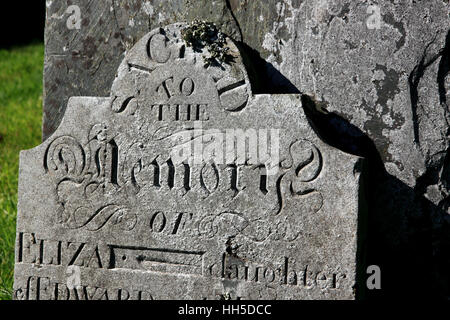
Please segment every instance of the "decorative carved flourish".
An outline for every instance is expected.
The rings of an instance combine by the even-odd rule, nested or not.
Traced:
[[[113,226],[117,225],[120,229],[127,230],[134,228],[137,218],[134,214],[130,214],[126,206],[110,204],[104,204],[115,201],[115,195],[119,189],[118,172],[118,164],[119,152],[118,147],[105,124],[95,124],[89,132],[88,143],[83,147],[74,137],[66,136],[60,137],[51,142],[44,156],[44,168],[55,179],[57,200],[60,206],[57,215],[57,222],[69,228],[84,228],[91,231],[95,231],[104,227],[107,223]],[[83,202],[83,206],[78,205]]]
[[[117,226],[123,230],[131,230],[134,228],[137,221],[137,215],[130,213],[130,209],[112,204],[100,208],[93,212],[90,208],[84,207],[80,207],[75,210],[73,214],[73,221],[69,221],[68,227],[76,229],[84,227],[90,231],[96,231],[101,229],[108,223],[113,226]]]
[[[230,237],[234,237],[237,235],[241,235],[255,242],[262,242],[269,238],[273,231],[271,228],[271,222],[265,219],[256,219],[251,221],[246,218],[244,214],[231,211],[229,212],[223,212],[217,215],[209,215],[204,217],[199,223],[198,230],[200,235],[206,238],[212,238],[219,235]]]
[[[138,106],[137,101],[134,96],[126,97],[128,96],[123,96],[121,97],[115,97],[112,101],[111,107],[114,112],[117,113],[122,113],[126,110],[129,110],[130,115],[135,113]]]
[[[300,140],[291,145],[290,152],[296,166],[295,169],[296,180],[303,182],[310,182],[316,179],[319,175],[322,170],[322,156],[318,148],[311,142],[307,140]]]
[[[212,238],[218,233],[219,229],[215,221],[217,217],[218,216],[212,215],[207,215],[201,220],[199,224],[198,229],[200,235],[210,239]]]
[[[57,220],[61,224],[69,228],[74,229],[84,228],[90,231],[96,231],[102,228],[108,223],[112,226],[117,226],[122,230],[129,230],[133,229],[137,221],[137,216],[133,213],[126,206],[113,204],[103,205],[101,204],[110,199],[105,192],[104,184],[93,182],[88,175],[83,180],[79,181],[72,180],[67,178],[60,182],[57,187],[58,202],[60,203]],[[80,202],[84,205],[79,206]]]
[[[49,145],[44,157],[44,169],[51,174],[55,174],[59,176],[79,176],[82,174],[86,164],[85,153],[83,148],[75,138],[68,136],[63,136],[56,139]]]
[[[263,242],[267,240],[281,241],[281,240],[290,242],[296,240],[299,236],[301,232],[301,227],[296,222],[295,215],[299,213],[293,213],[290,215],[267,215],[263,218],[258,218],[251,220],[247,219],[247,214],[233,211],[227,211],[217,214],[213,214],[205,216],[199,221],[197,229],[199,236],[209,239],[216,237],[235,237],[239,235],[244,237],[253,242]],[[314,201],[309,201],[312,207],[307,212],[317,212],[320,208],[315,207]],[[318,192],[313,193],[322,196]]]
[[[202,219],[199,225],[199,230],[200,234],[208,238],[211,238],[218,235],[220,233],[222,233],[232,237],[242,233],[250,224],[250,223],[245,217],[242,213],[234,212],[223,212],[216,215],[212,215],[206,216]]]
[[[308,206],[303,206],[303,210],[313,213],[318,212],[321,208],[323,204],[323,197],[320,191],[316,190],[314,183],[322,171],[323,167],[323,161],[321,151],[310,140],[298,140],[291,144],[289,151],[292,158],[284,163],[284,168],[288,171],[280,176],[277,182],[277,192],[279,205],[275,212],[276,215],[280,214],[284,207],[287,200],[294,198],[304,198],[311,204]]]

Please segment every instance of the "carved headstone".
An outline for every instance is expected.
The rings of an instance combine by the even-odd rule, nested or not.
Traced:
[[[119,69],[109,97],[74,97],[70,99],[61,125],[42,145],[21,153],[14,295],[14,299],[221,299],[354,299],[357,268],[359,197],[361,159],[332,148],[321,141],[307,122],[299,95],[253,95],[246,71],[237,48],[232,41],[218,33],[210,35],[220,43],[200,49],[185,39],[186,24],[174,24],[148,33],[127,54]],[[215,59],[217,46],[224,55]]]

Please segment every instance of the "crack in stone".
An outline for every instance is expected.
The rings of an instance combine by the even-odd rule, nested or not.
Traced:
[[[117,27],[119,35],[120,35],[121,41],[121,45],[126,47],[125,45],[125,41],[123,35],[121,31],[120,25],[118,21],[116,9],[115,2],[115,0],[111,0],[112,11],[115,23]]]
[[[236,24],[237,27],[240,35],[240,42],[244,42],[244,39],[242,30],[238,20],[235,15],[232,9],[231,5],[230,0],[225,0],[226,6],[230,12],[231,15]]]
[[[420,148],[419,125],[419,120],[417,112],[418,102],[418,85],[425,72],[428,67],[441,57],[441,59],[436,80],[438,85],[440,105],[444,108],[444,115],[447,126],[445,134],[447,138],[450,132],[449,121],[449,113],[446,95],[445,80],[449,72],[450,42],[450,31],[447,33],[445,45],[440,51],[427,59],[429,47],[435,42],[436,37],[429,43],[425,49],[419,64],[415,67],[409,78],[410,91],[411,97],[411,103],[413,114],[414,136],[415,142]],[[446,210],[445,206],[448,206],[449,199],[449,195],[446,177],[450,169],[450,150],[448,140],[445,150],[427,158],[427,169],[421,176],[417,178],[415,190],[418,194],[423,195],[427,194],[427,187],[437,184],[443,198],[438,205]],[[445,155],[432,164],[434,156]]]
[[[441,105],[445,108],[445,113],[447,117],[450,112],[447,101],[445,84],[445,80],[450,70],[450,30],[449,30],[446,37],[446,41],[445,46],[442,50],[442,58],[439,64],[438,74],[437,79],[439,90],[440,101]],[[446,116],[447,125],[450,121]],[[449,132],[446,133],[449,134]]]
[[[410,91],[411,106],[412,112],[412,116],[414,135],[414,143],[420,147],[419,126],[419,119],[417,111],[419,98],[418,89],[419,84],[421,80],[424,75],[427,68],[435,62],[438,58],[442,56],[443,50],[435,54],[430,57],[428,51],[431,45],[436,41],[437,33],[432,41],[426,46],[419,62],[414,68],[410,74],[408,80]]]

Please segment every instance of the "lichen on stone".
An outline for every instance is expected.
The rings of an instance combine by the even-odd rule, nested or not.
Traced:
[[[229,52],[230,48],[227,46],[226,37],[223,33],[218,30],[217,26],[213,23],[204,21],[195,20],[182,30],[182,36],[188,47],[192,47],[195,52],[202,52],[205,47],[210,55],[203,55],[203,59],[206,67],[215,64],[221,65],[223,62],[228,64],[233,61],[233,57]]]

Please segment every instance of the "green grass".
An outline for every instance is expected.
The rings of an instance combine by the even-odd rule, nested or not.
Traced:
[[[12,293],[14,261],[15,231],[17,203],[18,162],[20,150],[29,149],[41,143],[42,96],[42,77],[44,50],[43,44],[32,44],[27,46],[4,50],[0,49],[0,300],[11,299]]]

